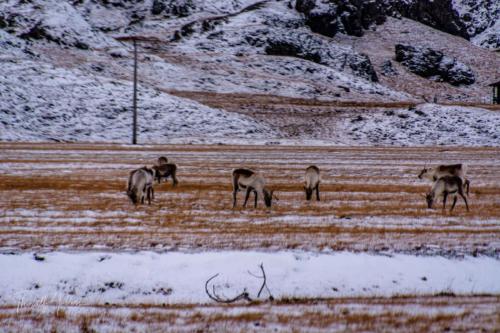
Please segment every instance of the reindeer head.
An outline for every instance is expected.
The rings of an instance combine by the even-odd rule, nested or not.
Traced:
[[[162,157],[159,157],[157,161],[157,165],[167,164],[168,162],[168,158],[164,156],[160,156]]]
[[[421,171],[419,175],[418,176],[419,179],[422,179],[425,174],[429,171],[425,166]]]
[[[133,190],[128,190],[127,193],[127,195],[130,199],[135,206],[138,202],[138,198],[136,192]]]
[[[434,200],[434,193],[432,192],[428,192],[430,193],[427,193],[425,197],[426,199],[427,204],[429,209],[432,209],[433,204]]]
[[[313,189],[306,186],[304,186],[304,188],[306,195],[306,200],[310,201],[312,196],[313,190]]]
[[[264,199],[266,207],[270,208],[272,206],[272,202],[273,196],[277,201],[279,200],[274,194],[274,190],[270,190],[264,189],[263,191],[264,195]]]

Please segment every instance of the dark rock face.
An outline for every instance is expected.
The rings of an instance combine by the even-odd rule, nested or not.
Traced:
[[[393,66],[392,62],[390,60],[386,60],[381,66],[382,75],[387,76],[394,76],[398,75],[398,73],[396,69]]]
[[[42,25],[39,21],[37,24],[36,24],[26,32],[19,35],[20,38],[30,40],[34,39],[38,40],[42,39],[46,39],[50,41],[59,42],[54,38],[52,37]]]
[[[359,37],[363,35],[363,30],[368,28],[374,24],[381,24],[385,22],[386,17],[384,5],[379,2],[368,2],[360,0],[346,0],[332,1],[320,4],[318,0],[297,0],[296,5],[296,10],[306,15],[306,24],[310,27],[312,31],[322,34],[326,36],[333,37],[337,32],[341,32]]]
[[[457,13],[453,8],[452,0],[415,0],[411,2],[406,2],[398,0],[376,0],[372,1],[354,0],[330,0],[325,3],[321,0],[296,0],[296,10],[304,14],[306,18],[306,24],[315,32],[331,37],[340,32],[359,37],[363,35],[363,31],[374,25],[379,25],[385,22],[387,16],[403,16],[417,21],[443,31],[469,39],[466,27]]]
[[[361,54],[350,56],[347,57],[347,61],[354,74],[361,77],[368,79],[373,82],[379,82],[377,75],[369,58],[366,54],[361,53]]]
[[[500,47],[500,34],[491,33],[481,42],[481,46],[484,47],[486,47],[492,49],[499,49]]]
[[[151,9],[151,13],[154,15],[166,14],[170,14],[175,16],[182,17],[188,16],[195,8],[194,4],[193,4],[192,0],[154,0]]]
[[[458,13],[453,8],[452,0],[442,0],[438,1],[432,0],[418,0],[410,3],[398,3],[394,1],[392,7],[403,16],[414,20],[442,31],[468,39],[469,39],[469,35],[467,32],[467,28],[460,18]]]
[[[472,70],[466,65],[453,58],[446,56],[441,52],[428,48],[415,47],[407,45],[397,44],[395,48],[396,56],[396,60],[404,65],[412,72],[425,78],[431,78],[440,81],[444,81],[456,86],[463,84],[469,85],[475,82],[475,76]]]
[[[307,60],[317,63],[321,64],[321,56],[318,52],[302,49],[300,45],[297,45],[290,41],[270,40],[268,44],[265,49],[266,54],[271,55],[289,56],[296,57]]]
[[[373,82],[378,82],[378,78],[368,55],[357,53],[350,49],[346,48],[340,48],[333,44],[328,43],[323,39],[308,33],[275,34],[264,31],[258,31],[254,34],[245,36],[245,41],[254,47],[263,48],[265,53],[269,55],[287,56],[299,58],[310,61],[342,71],[349,70],[357,76]]]
[[[153,0],[153,4],[152,6],[151,13],[154,15],[158,15],[162,13],[166,8],[166,6],[164,2],[160,0]]]

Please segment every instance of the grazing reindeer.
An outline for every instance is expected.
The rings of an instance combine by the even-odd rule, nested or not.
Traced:
[[[307,168],[305,174],[305,184],[304,188],[306,196],[306,200],[310,201],[312,196],[314,189],[316,193],[316,200],[320,202],[319,189],[320,177],[320,173],[319,168],[313,165]]]
[[[464,189],[466,188],[467,195],[469,195],[470,181],[466,177],[466,166],[463,164],[456,164],[452,165],[439,165],[435,167],[431,168],[424,167],[418,176],[419,180],[425,178],[435,182],[440,178],[444,176],[457,176],[461,178],[464,185]]]
[[[178,181],[176,177],[177,168],[176,164],[166,163],[165,164],[157,165],[153,166],[152,168],[154,172],[154,178],[158,181],[156,182],[160,183],[162,178],[168,179],[168,177],[171,177],[173,181],[173,186],[175,187],[178,183]]]
[[[149,204],[151,204],[151,199],[154,199],[153,180],[153,170],[146,167],[142,167],[144,168],[137,169],[130,172],[128,181],[127,186],[127,194],[131,201],[135,204],[141,203],[144,204],[145,196],[147,199]]]
[[[258,196],[261,195],[265,204],[268,208],[272,206],[273,190],[268,190],[265,186],[265,181],[263,177],[257,174],[252,170],[240,168],[233,170],[232,174],[233,188],[233,209],[236,205],[236,200],[237,192],[241,189],[246,189],[245,201],[244,202],[243,207],[246,207],[247,202],[252,191],[254,193],[255,199],[254,207],[257,207]]]
[[[451,194],[454,198],[452,206],[450,212],[454,209],[457,199],[457,193],[462,197],[465,203],[467,211],[469,211],[468,203],[466,198],[463,192],[463,183],[462,179],[458,176],[445,176],[438,179],[434,184],[430,192],[426,195],[426,199],[428,206],[428,208],[432,208],[434,200],[438,197],[442,195],[443,197],[443,211],[445,210],[446,204],[447,196]]]
[[[155,164],[156,166],[160,166],[164,164],[167,164],[168,162],[168,158],[164,156],[162,156],[158,158],[156,163]]]

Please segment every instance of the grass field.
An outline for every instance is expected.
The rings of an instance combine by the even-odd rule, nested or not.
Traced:
[[[500,245],[500,150],[492,148],[332,148],[283,147],[269,146],[160,146],[134,147],[94,145],[1,144],[0,152],[0,247],[18,249],[91,249],[95,247],[113,249],[293,249],[319,250],[329,248],[336,250],[425,252],[430,251],[455,254],[486,254],[498,256]],[[417,179],[418,172],[427,162],[467,162],[471,181],[470,212],[466,212],[463,202],[459,201],[453,213],[442,212],[438,203],[435,210],[428,210],[423,197],[431,185],[425,181]],[[159,155],[168,156],[178,167],[179,186],[173,189],[170,183],[155,185],[156,199],[152,205],[134,206],[126,199],[125,190],[128,172],[144,165],[151,165]],[[269,211],[260,201],[258,209],[242,208],[243,194],[239,193],[238,209],[232,209],[231,182],[231,169],[244,166],[256,169],[265,176],[270,187],[274,188],[279,199]],[[306,202],[302,190],[304,169],[311,164],[317,164],[322,172],[321,201]]]
[[[167,251],[264,250],[350,251],[376,253],[402,253],[451,257],[478,256],[500,257],[500,148],[368,148],[202,145],[131,146],[88,144],[18,144],[0,143],[0,248],[3,253],[58,251]],[[248,331],[299,330],[303,327],[326,332],[332,329],[397,331],[403,327],[416,331],[498,329],[500,324],[498,295],[473,295],[456,297],[452,295],[424,296],[407,295],[395,298],[281,299],[272,306],[268,303],[221,305],[200,304],[159,306],[150,304],[65,306],[61,311],[48,304],[43,312],[33,308],[19,310],[14,304],[5,304],[0,317],[0,324],[13,331],[23,328],[16,320],[41,330],[65,328],[77,331],[96,327],[102,330],[139,329],[161,330],[168,324],[180,331]],[[438,203],[433,211],[426,208],[424,196],[431,184],[416,177],[425,164],[465,162],[468,166],[468,177],[471,181],[470,212],[466,212],[464,203],[459,200],[453,213],[442,212]],[[151,164],[162,154],[178,165],[179,187],[164,183],[155,186],[156,197],[152,205],[132,205],[125,194],[128,171]],[[259,201],[259,208],[242,208],[243,194],[239,193],[238,208],[232,209],[230,173],[235,167],[250,167],[263,174],[279,198],[269,210]],[[306,202],[302,189],[304,169],[313,163],[321,169],[321,201]]]

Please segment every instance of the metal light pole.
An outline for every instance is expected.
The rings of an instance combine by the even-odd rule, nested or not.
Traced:
[[[137,40],[133,38],[134,54],[134,72],[133,93],[133,121],[132,125],[133,129],[132,138],[132,144],[137,144],[137,67],[138,63],[137,46]]]

